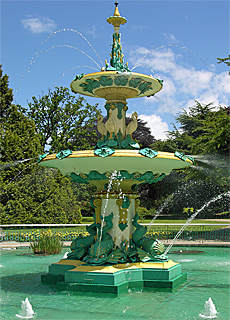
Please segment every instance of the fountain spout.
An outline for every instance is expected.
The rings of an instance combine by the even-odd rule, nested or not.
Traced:
[[[206,300],[204,307],[205,307],[205,309],[204,314],[199,314],[200,317],[208,319],[212,319],[217,317],[217,313],[218,313],[212,300],[210,296],[207,302]]]
[[[25,300],[26,301],[22,301],[21,308],[21,310],[19,314],[16,314],[16,317],[23,319],[32,319],[34,316],[35,312],[34,312],[30,303],[27,297]]]

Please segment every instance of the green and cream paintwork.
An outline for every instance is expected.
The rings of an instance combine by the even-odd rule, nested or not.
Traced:
[[[114,28],[110,65],[106,61],[105,65],[100,72],[77,75],[70,85],[73,92],[93,97],[106,99],[105,108],[107,112],[107,122],[103,121],[102,114],[98,118],[97,130],[101,133],[101,139],[97,144],[94,150],[84,150],[80,151],[62,150],[56,154],[40,156],[38,161],[41,166],[59,169],[63,175],[69,176],[74,181],[78,183],[90,183],[96,186],[97,190],[91,202],[95,212],[95,221],[89,228],[89,237],[78,237],[72,245],[72,252],[68,259],[79,259],[93,265],[94,264],[147,261],[163,260],[167,259],[163,255],[164,249],[163,245],[155,239],[149,239],[145,237],[146,229],[137,223],[137,207],[139,203],[138,196],[135,192],[137,185],[144,183],[155,183],[161,180],[173,170],[188,167],[193,163],[193,159],[189,158],[178,152],[174,154],[156,151],[148,148],[141,149],[138,143],[132,139],[132,135],[137,128],[137,113],[133,112],[131,122],[126,126],[127,99],[154,95],[162,89],[163,82],[150,76],[131,72],[124,62],[119,31],[120,25],[126,23],[126,19],[120,16],[116,2],[115,14],[107,20]]]

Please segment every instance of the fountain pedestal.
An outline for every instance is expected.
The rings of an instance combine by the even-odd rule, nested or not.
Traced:
[[[49,274],[41,276],[44,283],[57,283],[57,288],[60,290],[64,290],[81,292],[104,293],[109,293],[118,295],[129,290],[142,290],[146,288],[158,290],[160,289],[172,291],[187,280],[187,274],[181,272],[181,266],[171,260],[164,262],[154,262],[145,263],[141,262],[137,263],[131,263],[112,265],[108,265],[96,266],[88,265],[78,260],[69,260],[63,259],[49,267]]]

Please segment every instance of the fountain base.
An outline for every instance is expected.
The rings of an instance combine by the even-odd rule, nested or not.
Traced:
[[[167,290],[172,291],[175,289],[187,280],[187,274],[181,272],[181,268],[180,264],[176,263],[171,260],[163,262],[144,262],[96,266],[88,265],[81,261],[77,260],[62,259],[57,263],[52,264],[49,268],[49,273],[42,275],[41,281],[48,284],[57,283],[57,289],[80,292],[105,293],[109,293],[117,295],[124,292],[128,292],[129,289],[134,289],[138,290],[146,288]]]

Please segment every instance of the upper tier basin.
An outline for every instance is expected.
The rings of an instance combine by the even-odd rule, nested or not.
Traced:
[[[121,73],[117,71],[106,71],[102,72],[98,72],[85,75],[81,75],[77,76],[72,82],[70,86],[73,92],[89,96],[103,98],[107,100],[112,100],[116,99],[121,100],[125,100],[131,98],[141,97],[154,95],[154,94],[162,89],[162,81],[146,75],[142,74],[129,72],[125,73],[126,72]]]
[[[158,152],[157,156],[153,158],[149,158],[139,153],[139,150],[116,150],[112,155],[105,157],[96,156],[93,150],[74,151],[69,156],[62,159],[56,158],[57,153],[48,155],[40,162],[40,166],[56,168],[60,170],[62,174],[67,175],[72,173],[79,174],[88,174],[92,171],[96,171],[101,174],[108,172],[125,170],[129,173],[136,173],[143,174],[149,171],[155,174],[161,174],[163,173],[167,175],[174,169],[181,169],[189,166],[193,163],[190,159],[182,160],[177,157],[172,153]]]

